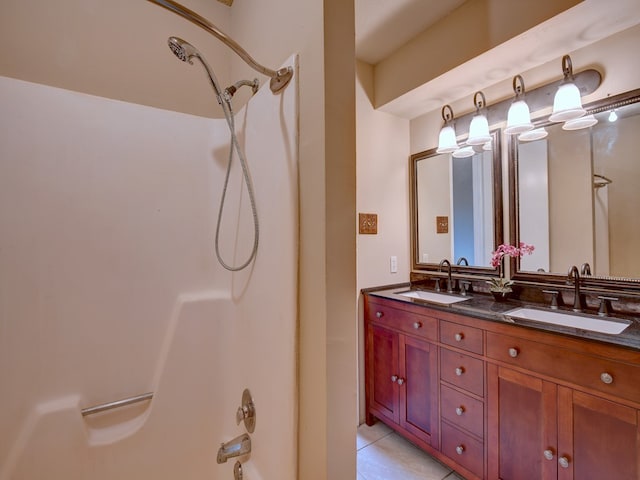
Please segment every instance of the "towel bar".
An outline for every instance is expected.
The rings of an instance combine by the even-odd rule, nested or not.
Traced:
[[[147,400],[151,400],[153,397],[153,392],[149,392],[143,394],[95,406],[82,409],[81,412],[83,417],[95,414],[109,410],[129,405]]]

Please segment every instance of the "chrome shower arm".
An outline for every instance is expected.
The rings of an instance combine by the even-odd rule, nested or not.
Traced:
[[[179,15],[209,32],[228,46],[246,62],[250,66],[255,70],[271,78],[271,89],[273,93],[277,93],[287,85],[293,74],[292,67],[285,67],[276,71],[268,68],[260,64],[256,61],[236,42],[209,21],[195,12],[180,4],[172,0],[148,0],[149,2],[154,3],[171,11]]]

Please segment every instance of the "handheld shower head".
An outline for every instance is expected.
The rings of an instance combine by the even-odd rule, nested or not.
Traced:
[[[181,38],[172,36],[168,38],[168,45],[171,50],[181,61],[186,62],[192,64],[191,57],[196,56],[200,57],[198,50],[190,44]]]

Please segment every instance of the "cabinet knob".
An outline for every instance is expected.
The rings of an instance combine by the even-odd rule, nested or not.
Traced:
[[[510,357],[515,358],[519,355],[519,351],[517,348],[513,347],[510,347],[508,351]]]
[[[414,322],[413,324],[413,328],[416,329],[420,329],[422,327],[422,323],[420,322]]]
[[[376,317],[378,318],[382,318],[384,314],[382,313],[384,312],[378,311],[376,313]]]
[[[456,408],[455,411],[458,416],[462,416],[465,411],[464,407],[462,406],[460,406]]]
[[[554,453],[552,449],[548,449],[543,452],[545,459],[549,460],[553,460],[554,456]]]
[[[561,456],[563,457],[559,457],[558,461],[559,465],[563,468],[568,468],[569,466],[569,461],[567,457]]]
[[[462,455],[463,454],[465,450],[464,446],[461,445],[457,445],[455,449],[457,454],[460,455]]]
[[[465,371],[463,367],[457,367],[455,370],[455,374],[458,376],[462,376]]]
[[[600,375],[600,377],[601,381],[606,384],[610,384],[613,383],[613,379],[612,375],[606,372],[605,372]]]
[[[464,336],[462,333],[456,333],[454,337],[455,339],[455,341],[459,342],[463,340]]]
[[[396,375],[392,375],[391,377],[391,381],[394,382],[396,382],[398,380],[398,376]]]
[[[405,383],[405,379],[401,378],[397,378],[399,379],[397,381],[398,385],[403,385]]]

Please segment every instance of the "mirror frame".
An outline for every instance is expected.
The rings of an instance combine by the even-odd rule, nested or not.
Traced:
[[[418,262],[418,219],[417,196],[417,181],[416,168],[419,160],[437,155],[436,148],[432,148],[409,156],[410,210],[410,240],[411,268],[413,272],[437,271],[440,263],[426,263]],[[501,129],[495,129],[490,132],[493,144],[492,157],[492,181],[494,216],[494,249],[503,242],[504,235],[503,222],[502,168]],[[490,266],[467,266],[454,264],[453,259],[449,259],[452,263],[452,272],[498,276],[498,269]]]
[[[509,220],[510,242],[514,245],[519,245],[519,196],[517,180],[518,174],[518,142],[514,135],[508,139],[508,171],[509,193]],[[567,275],[563,274],[543,272],[530,272],[520,271],[520,258],[511,258],[510,265],[511,279],[520,282],[532,284],[566,284]],[[628,278],[599,276],[581,277],[582,285],[598,289],[636,291],[640,291],[640,278]],[[624,93],[592,102],[583,107],[589,115],[640,102],[640,89],[635,89]],[[549,122],[546,117],[533,120],[536,128],[554,124],[554,122]]]

